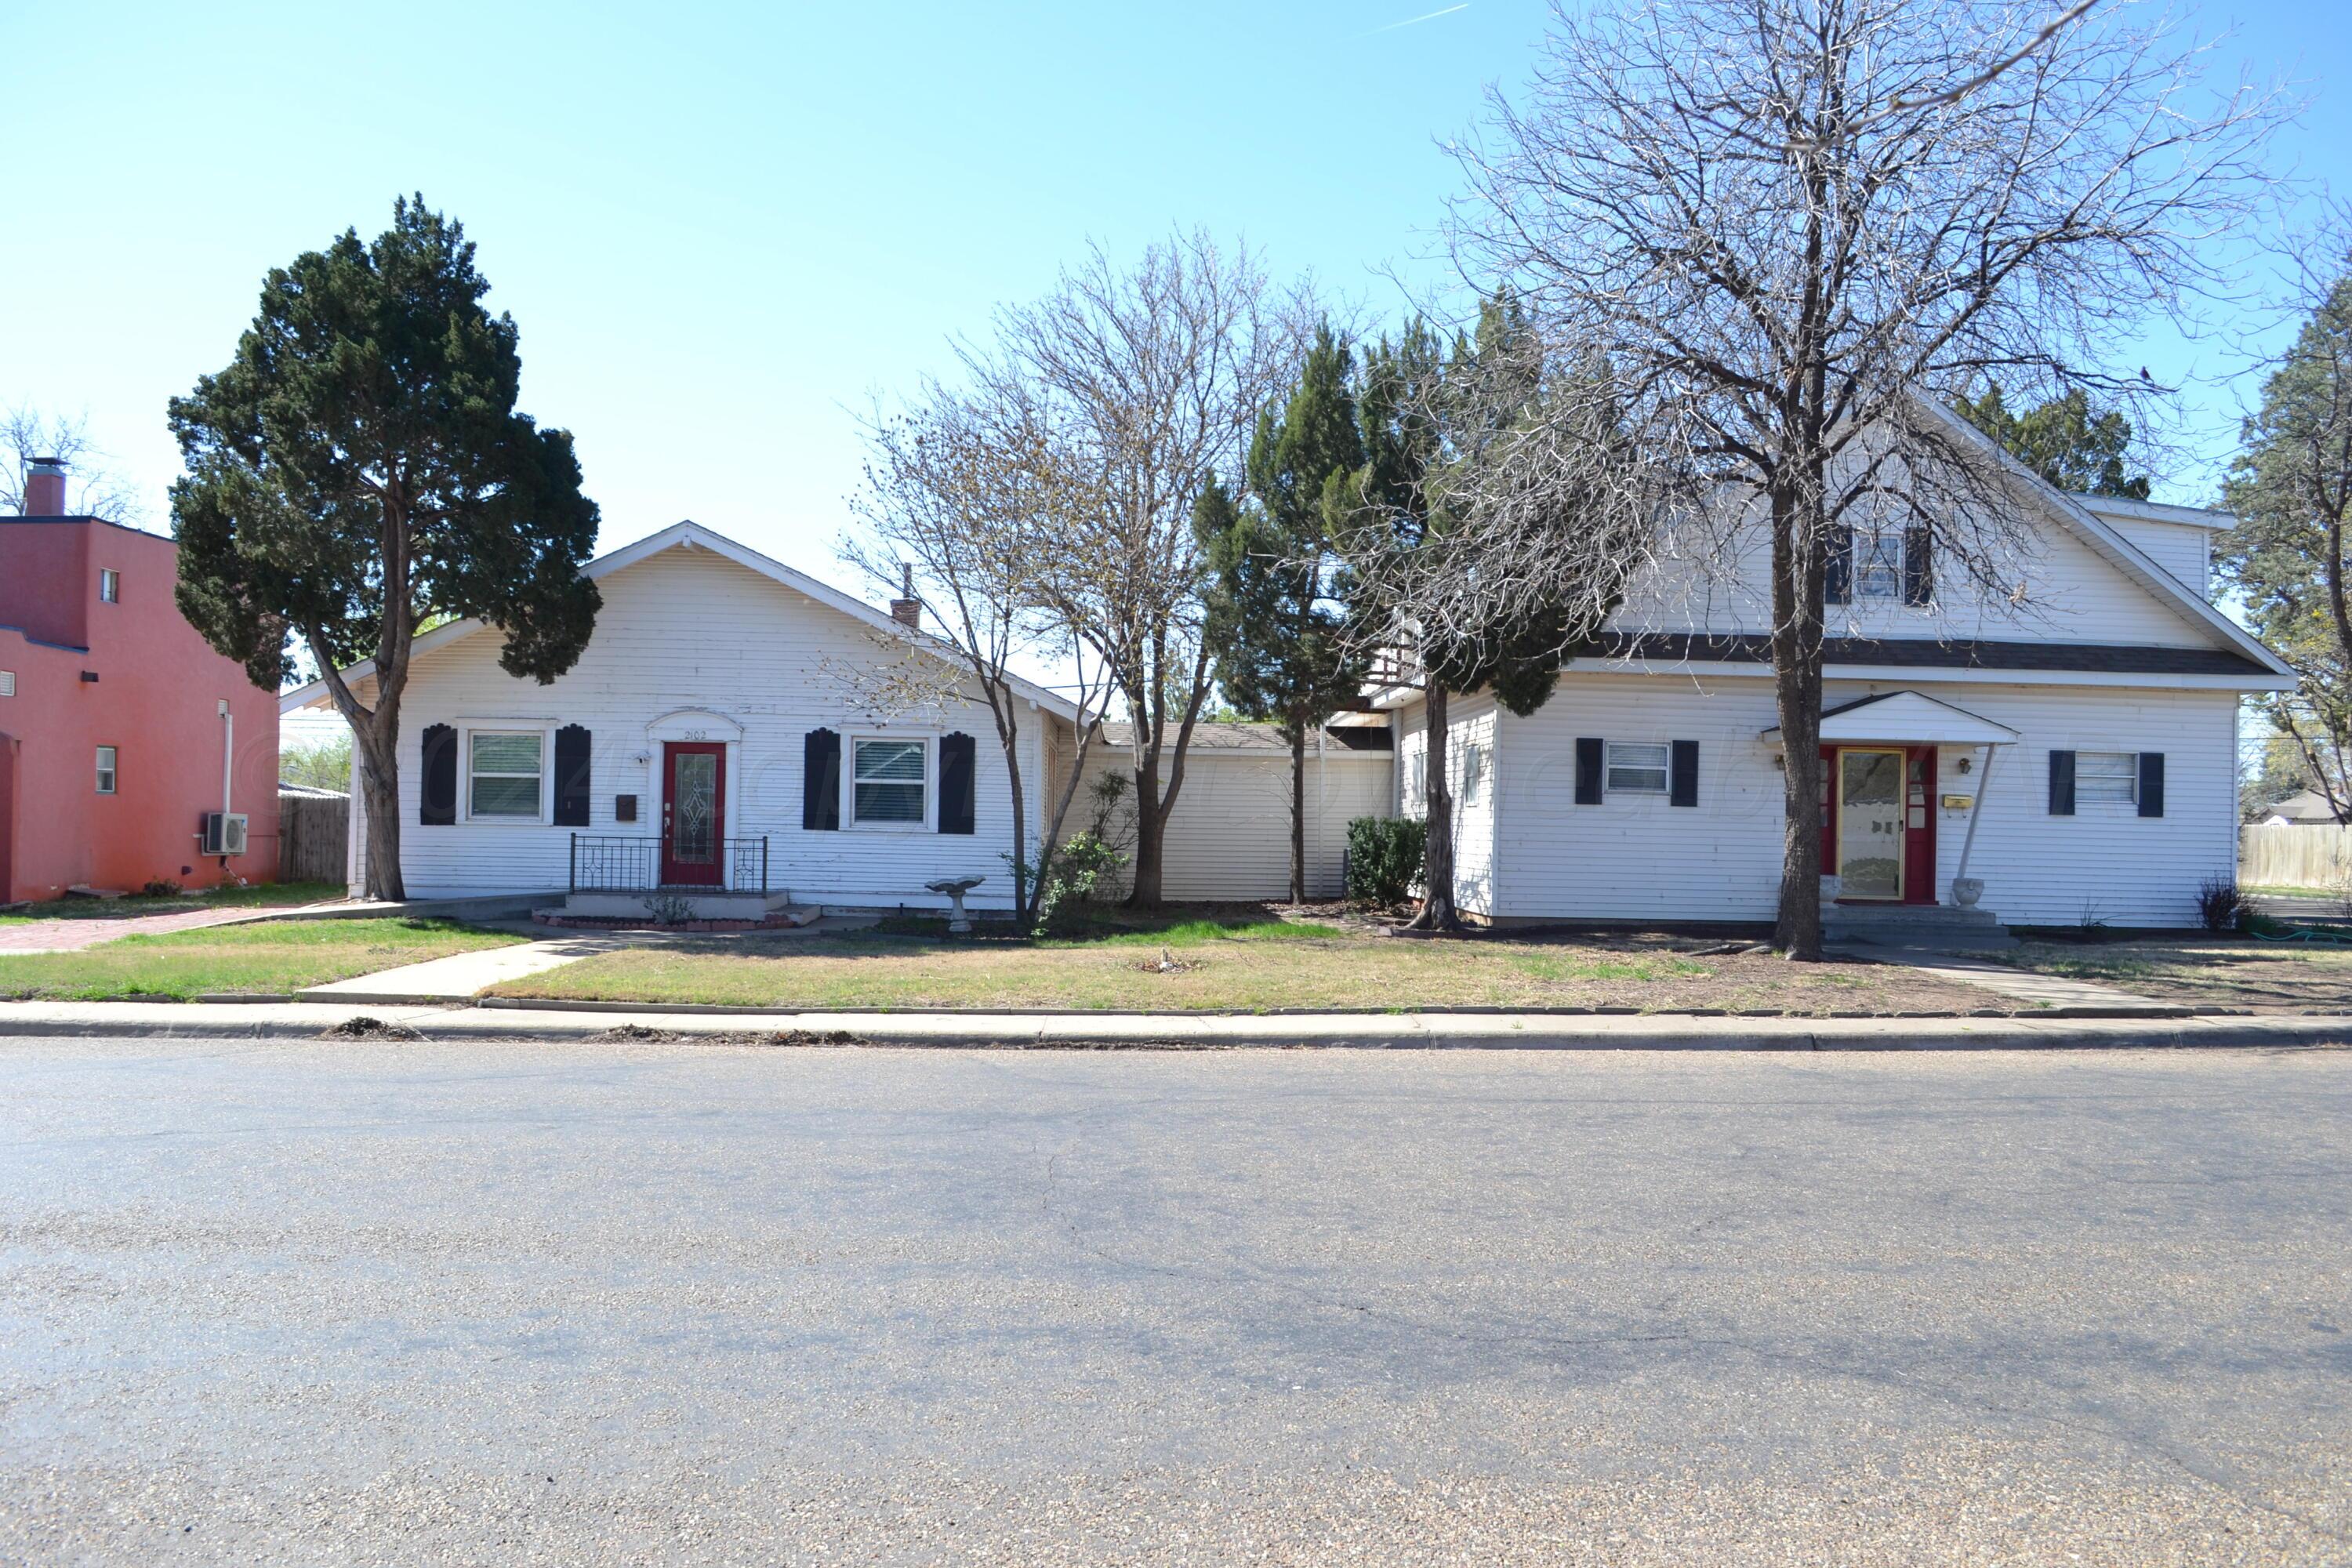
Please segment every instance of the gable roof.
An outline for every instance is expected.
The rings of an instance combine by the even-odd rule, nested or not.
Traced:
[[[1825,742],[1878,741],[1987,745],[2013,743],[2021,738],[2017,731],[1947,702],[1907,689],[1862,698],[1823,710],[1821,718],[1821,739]],[[1781,730],[1776,725],[1761,731],[1761,739],[1777,743]]]
[[[1914,402],[1951,434],[1970,444],[1995,465],[2011,490],[2032,500],[2049,516],[2152,596],[2164,602],[2191,622],[2211,631],[2269,673],[2292,680],[2295,672],[2266,647],[2149,557],[2094,510],[2089,500],[2056,488],[1930,394],[1914,393]],[[2134,503],[2152,512],[2189,513],[2193,509],[2158,508],[2152,503]],[[2188,516],[2166,515],[2151,521],[2188,521]],[[2103,498],[2097,506],[2126,515]]]
[[[907,626],[884,611],[689,520],[684,521],[593,559],[582,568],[581,575],[593,582],[669,550],[706,551],[771,580],[887,637],[919,647],[961,666],[961,658],[947,640]],[[1006,682],[1023,698],[1068,721],[1076,721],[1076,707],[1066,699],[1024,678],[1008,674]],[[412,658],[488,628],[488,623],[471,617],[439,626],[415,638]],[[280,713],[331,704],[323,679],[316,679],[280,694]],[[374,660],[362,660],[341,671],[347,682],[356,683],[374,674]]]

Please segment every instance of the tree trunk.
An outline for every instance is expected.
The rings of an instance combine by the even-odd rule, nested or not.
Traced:
[[[373,900],[403,901],[406,898],[401,863],[401,809],[396,766],[397,741],[397,710],[388,714],[381,703],[368,724],[354,727],[354,749],[366,818],[365,881],[364,895]]]
[[[1127,902],[1131,906],[1149,909],[1158,907],[1162,900],[1164,818],[1161,814],[1157,756],[1150,757],[1137,764],[1135,773],[1137,838],[1130,890]]]
[[[1304,783],[1305,750],[1305,724],[1297,721],[1291,726],[1291,828],[1290,899],[1294,906],[1306,901]]]
[[[1822,765],[1820,752],[1824,531],[1817,498],[1810,509],[1783,483],[1771,495],[1774,564],[1772,646],[1776,701],[1784,757],[1783,874],[1775,922],[1774,944],[1793,960],[1818,961],[1822,955]]]
[[[1425,895],[1423,909],[1407,929],[1443,931],[1458,931],[1461,924],[1454,900],[1454,871],[1453,804],[1447,774],[1448,730],[1447,694],[1444,687],[1432,679],[1426,691],[1426,729],[1425,800],[1427,826],[1423,874]]]

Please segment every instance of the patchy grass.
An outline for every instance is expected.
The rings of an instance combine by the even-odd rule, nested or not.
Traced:
[[[955,942],[856,934],[753,947],[719,939],[687,940],[606,953],[493,988],[504,996],[817,1009],[832,1007],[1234,1011],[1338,1007],[1385,1011],[1457,1005],[1821,1014],[1833,1012],[1967,1012],[2005,1005],[1995,994],[1895,966],[1852,963],[1793,965],[1766,955],[1689,956],[1690,940],[1643,937],[1587,941],[1410,940],[1262,917],[1246,921],[1188,921],[1164,927],[1032,944],[1006,942]],[[1181,958],[1167,973],[1150,961],[1163,946]]]
[[[2204,1008],[2248,1009],[2267,1013],[2352,1014],[2352,945],[2226,937],[2132,941],[2092,945],[2032,942],[2011,952],[1985,954],[1988,958],[2034,972],[2112,985],[2151,1000]]]
[[[134,935],[72,952],[0,954],[0,998],[105,1000],[143,995],[183,999],[215,994],[283,994],[315,985],[456,953],[505,946],[526,939],[436,921],[383,919],[256,922],[162,934]]]
[[[52,921],[126,920],[145,916],[219,909],[293,907],[344,900],[347,891],[341,883],[262,883],[247,887],[221,886],[193,894],[153,898],[132,896],[110,900],[77,896],[43,902],[0,918],[0,924],[23,925]]]

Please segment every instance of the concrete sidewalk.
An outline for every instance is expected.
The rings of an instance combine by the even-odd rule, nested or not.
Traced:
[[[580,933],[561,938],[455,954],[317,986],[299,993],[300,1001],[341,1004],[417,1005],[464,1005],[490,985],[541,973],[583,959],[632,945],[628,937]]]
[[[1148,1048],[1289,1047],[1578,1049],[1866,1050],[2352,1045],[2352,1017],[2228,1016],[2153,1017],[1803,1018],[1653,1015],[1560,1015],[1429,1012],[1390,1015],[1206,1016],[1158,1014],[676,1013],[653,1008],[583,1011],[522,1006],[365,1005],[312,1002],[246,1004],[0,1002],[0,1035],[301,1040],[367,1017],[437,1039],[580,1040],[625,1029],[674,1037],[971,1048]]]

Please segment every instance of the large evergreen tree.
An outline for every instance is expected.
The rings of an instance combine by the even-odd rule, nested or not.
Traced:
[[[2128,474],[2126,461],[2135,432],[2129,420],[2115,409],[2094,413],[2086,393],[2078,386],[2021,415],[2010,411],[1997,383],[1973,400],[1963,395],[1956,400],[1956,410],[2022,463],[2062,489],[2072,492],[2144,500],[2149,498],[2152,483],[2147,476]]]
[[[2243,422],[2241,450],[2225,481],[2224,500],[2239,521],[2219,542],[2216,563],[2221,577],[2242,595],[2251,627],[2298,671],[2298,690],[2266,700],[2271,720],[2301,751],[2315,784],[2343,820],[2352,820],[2352,605],[2346,563],[2346,529],[2352,517],[2352,258],[2341,272],[2314,287],[2308,318],[2264,384],[2262,406]]]
[[[505,633],[500,665],[546,683],[572,665],[589,640],[600,599],[579,573],[597,537],[598,510],[584,495],[569,433],[541,427],[515,408],[520,370],[515,323],[482,307],[487,289],[461,226],[427,209],[421,196],[395,202],[392,228],[367,244],[352,231],[267,275],[257,313],[227,367],[169,405],[187,474],[172,490],[183,611],[216,649],[243,662],[257,683],[276,687],[293,676],[292,640],[306,649],[354,735],[367,825],[366,889],[372,898],[403,898],[397,765],[400,710],[415,636],[431,621],[478,617]],[[341,671],[362,659],[373,659],[374,691],[363,703]]]
[[[1366,661],[1351,649],[1333,543],[1334,515],[1344,516],[1346,481],[1363,460],[1349,380],[1351,352],[1326,325],[1319,329],[1282,409],[1261,413],[1247,458],[1248,495],[1239,501],[1213,480],[1196,502],[1194,520],[1209,576],[1206,635],[1214,652],[1218,683],[1228,702],[1250,718],[1276,721],[1291,749],[1291,898],[1306,898],[1304,780],[1306,739],[1361,686]]]

